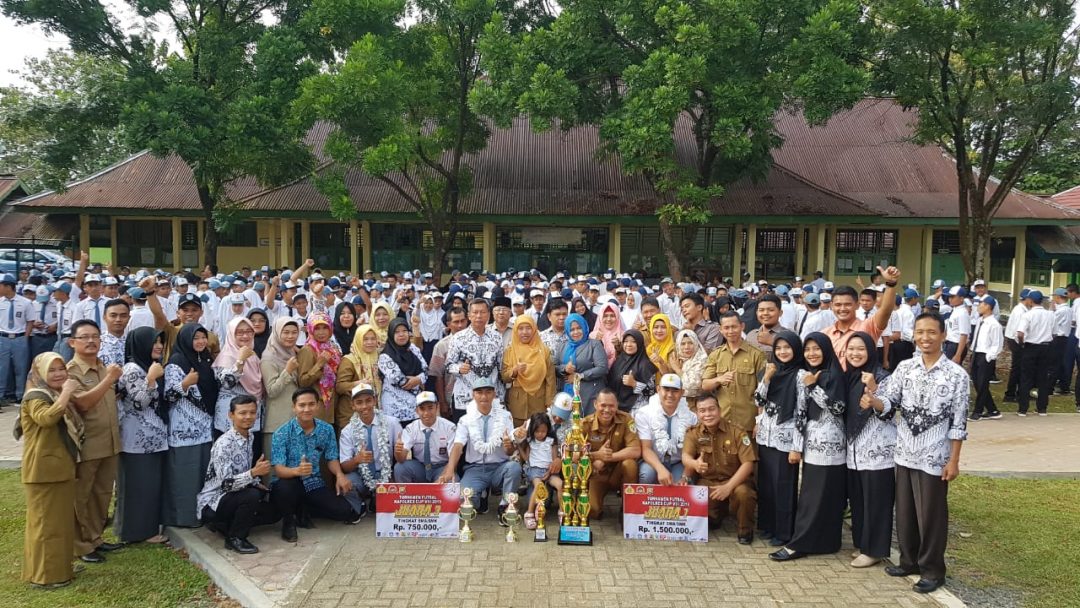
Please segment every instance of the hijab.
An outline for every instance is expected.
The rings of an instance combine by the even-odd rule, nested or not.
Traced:
[[[366,352],[363,348],[363,339],[369,333],[377,333],[376,329],[371,324],[365,324],[358,327],[353,340],[348,357],[358,369],[362,366],[377,366],[379,354],[379,348],[377,343],[374,352]]]
[[[424,309],[423,302],[429,300],[434,302],[434,298],[429,294],[425,294],[422,299],[421,304],[418,308],[418,313],[420,320],[420,330],[421,336],[424,342],[428,342],[437,341],[441,339],[444,333],[443,316],[443,312],[438,306],[433,306],[431,312]]]
[[[524,362],[527,368],[515,378],[515,383],[530,395],[537,395],[544,385],[550,360],[550,353],[540,337],[536,322],[530,315],[521,315],[515,321],[512,332],[510,344],[504,356],[505,366],[512,366]],[[532,326],[534,336],[528,344],[521,342],[518,333],[519,328],[527,325]]]
[[[624,308],[621,312],[621,316],[624,328],[634,328],[641,319],[639,303],[642,295],[634,291],[627,295],[626,304]]]
[[[345,302],[336,308],[333,325],[333,335],[343,355],[348,355],[351,351],[352,344],[359,325],[359,319],[357,315],[355,307],[351,303]],[[354,319],[353,324],[350,328],[343,327],[340,320],[342,311],[347,308],[352,314]]]
[[[812,373],[821,372],[815,385],[824,391],[829,403],[846,403],[848,389],[843,370],[833,349],[831,340],[824,334],[820,332],[813,332],[807,335],[803,343],[804,351],[807,344],[812,342],[818,345],[822,352],[822,363],[817,366],[810,366],[807,361],[807,369]],[[820,405],[810,397],[807,401],[809,418],[815,420],[819,418],[821,411]]]
[[[766,397],[769,402],[777,406],[777,424],[781,424],[791,419],[794,415],[797,403],[798,379],[798,372],[802,369],[804,364],[802,340],[796,333],[786,330],[776,332],[774,339],[774,350],[769,356],[772,362],[776,367],[776,371],[770,380]],[[789,345],[793,351],[793,356],[791,360],[785,363],[778,360],[775,354],[775,345],[776,341],[782,341]]]
[[[645,342],[643,334],[634,328],[625,332],[623,338],[632,338],[637,346],[637,351],[631,356],[624,351],[620,352],[611,366],[608,375],[608,385],[616,394],[620,409],[629,410],[634,404],[636,397],[633,387],[626,386],[623,382],[623,375],[630,374],[639,382],[645,382],[654,377],[658,370],[649,358],[645,350]]]
[[[684,388],[689,389],[691,384],[700,390],[700,385],[708,358],[708,354],[694,330],[683,329],[677,333],[674,342],[674,352],[681,365]],[[695,353],[688,358],[682,357],[680,345],[684,339],[690,339],[695,347]]]
[[[621,342],[622,338],[626,329],[622,321],[621,315],[616,302],[610,301],[604,303],[597,315],[596,325],[589,337],[601,342],[604,348],[607,357],[609,368],[615,360],[618,351],[612,341]],[[604,326],[603,316],[609,310],[614,314],[615,322],[615,328],[609,329]]]
[[[336,382],[336,372],[342,357],[341,350],[332,338],[320,343],[315,337],[315,328],[321,325],[325,325],[329,328],[334,329],[329,316],[322,311],[309,314],[307,321],[307,340],[304,347],[310,347],[315,353],[317,358],[324,351],[330,353],[330,357],[323,367],[323,374],[319,381],[317,389],[325,409],[334,406],[334,393]]]
[[[398,345],[393,337],[398,327],[409,329],[408,323],[403,319],[396,317],[391,320],[388,330],[388,339],[381,352],[391,358],[405,376],[419,376],[423,371],[422,363],[411,350],[411,339],[403,346]]]
[[[597,317],[592,311],[584,297],[576,296],[569,303],[569,312],[582,316],[585,320],[590,328],[594,327],[596,324]],[[585,304],[585,313],[576,313],[577,304],[580,302]]]
[[[667,361],[670,354],[675,349],[674,334],[674,328],[668,316],[662,313],[658,313],[652,317],[649,323],[649,339],[647,349],[649,355],[658,355],[661,360]],[[654,336],[654,328],[658,321],[663,321],[667,328],[667,333],[663,341],[658,341]]]
[[[208,338],[210,333],[201,325],[197,323],[187,323],[180,328],[168,363],[179,367],[185,375],[193,369],[198,373],[199,378],[197,384],[200,395],[200,400],[194,404],[204,412],[213,415],[218,397],[219,387],[212,366],[213,361],[210,354],[209,345],[200,352],[195,351],[193,343],[197,333],[201,332]]]
[[[258,357],[262,358],[272,333],[272,328],[269,319],[269,315],[261,308],[252,308],[246,313],[246,318],[250,321],[254,315],[261,315],[266,320],[265,324],[265,328],[262,333],[256,333],[254,339],[252,347]]]
[[[47,377],[49,368],[57,360],[63,362],[63,358],[56,352],[49,351],[40,354],[32,361],[23,400],[24,404],[29,399],[40,398],[52,403],[59,397],[59,393],[47,385]],[[69,402],[63,416],[62,423],[58,425],[61,441],[75,462],[80,462],[81,450],[85,435],[85,427],[83,417],[75,408],[73,402]],[[20,441],[23,435],[22,419],[21,415],[16,418],[14,430],[15,439]]]
[[[214,362],[214,366],[223,369],[234,367],[239,358],[241,349],[236,338],[236,333],[243,324],[253,329],[251,322],[245,317],[236,317],[228,323],[224,344],[221,351]],[[262,401],[265,396],[265,391],[262,381],[261,368],[258,355],[252,355],[245,360],[240,376],[240,384],[249,395],[255,397],[257,401]]]
[[[152,358],[152,354],[155,343],[160,339],[164,341],[163,333],[150,325],[136,328],[129,332],[125,341],[125,350],[127,362],[132,362],[138,365],[144,372],[148,372],[150,368],[155,362]],[[164,398],[164,376],[157,379],[157,400],[155,404],[155,411],[160,418],[167,423],[168,421],[169,408]]]
[[[389,321],[392,322],[396,316],[389,304],[384,301],[380,301],[371,307],[369,315],[369,320],[371,325],[379,339],[380,346],[387,342],[389,323],[387,327],[383,328],[379,327],[376,321],[376,311],[383,309],[387,312]]]
[[[290,358],[296,355],[296,347],[290,348],[285,346],[281,336],[284,329],[287,325],[291,324],[300,329],[299,321],[297,319],[285,316],[279,316],[274,320],[267,345],[263,355],[261,357],[261,361],[270,362],[279,367],[284,367]]]
[[[565,323],[565,334],[567,338],[565,353],[562,362],[564,365],[572,361],[576,364],[576,353],[579,347],[583,346],[589,338],[589,325],[584,316],[577,313],[572,313],[567,316]],[[577,323],[582,328],[582,336],[580,340],[574,341],[571,337],[571,327],[573,323]]]
[[[855,367],[848,361],[848,368],[845,373],[847,385],[847,407],[845,411],[845,419],[847,430],[847,435],[850,440],[858,436],[873,413],[872,409],[863,409],[859,404],[864,393],[865,385],[862,380],[862,372],[867,372],[872,374],[878,382],[887,377],[887,373],[881,368],[876,347],[876,341],[868,334],[864,332],[856,332],[849,338],[848,345],[852,339],[859,339],[865,345],[867,353],[867,361],[860,367]]]

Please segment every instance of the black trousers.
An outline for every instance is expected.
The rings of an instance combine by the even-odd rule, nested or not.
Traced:
[[[798,491],[799,464],[792,465],[788,463],[788,453],[766,446],[759,446],[758,480],[758,509],[757,528],[784,542],[788,541],[793,537]]]
[[[894,371],[900,362],[910,359],[914,355],[915,349],[914,343],[901,340],[890,343],[889,360],[889,371]]]
[[[1018,408],[1020,413],[1026,413],[1029,407],[1030,397],[1030,391],[1034,388],[1039,389],[1036,404],[1038,412],[1046,412],[1050,393],[1052,389],[1053,373],[1057,368],[1058,361],[1052,359],[1053,353],[1048,342],[1041,344],[1025,344],[1021,361],[1020,379],[1017,396]]]
[[[1005,399],[1015,399],[1017,395],[1022,362],[1023,345],[1019,344],[1016,340],[1006,338],[1005,343],[1011,355],[1011,364],[1005,394]]]
[[[999,413],[990,390],[990,383],[996,364],[992,361],[987,361],[984,353],[974,353],[971,365],[971,373],[976,393],[974,411],[976,415]]]
[[[1057,385],[1066,390],[1072,377],[1064,377],[1063,368],[1066,361],[1066,351],[1070,336],[1054,336],[1050,344],[1052,369],[1048,371],[1051,381],[1051,390]]]
[[[325,485],[310,491],[305,490],[301,477],[276,480],[271,489],[270,500],[283,517],[296,516],[305,513],[310,516],[344,522],[354,520],[356,515],[348,501],[343,497],[336,495],[335,491]]]
[[[848,470],[848,492],[852,518],[852,533],[853,543],[863,554],[878,558],[887,558],[890,553],[893,523],[893,513],[895,486],[895,476],[894,469],[864,471]]]
[[[241,490],[226,493],[219,501],[217,511],[207,506],[203,508],[202,519],[204,523],[213,522],[215,528],[225,536],[246,539],[254,526],[267,525],[277,522],[281,517],[276,507],[263,499],[264,491],[254,487],[248,487]]]
[[[931,475],[923,471],[898,465],[895,470],[896,482],[896,528],[900,554],[900,567],[919,572],[924,579],[943,580],[946,572],[944,556],[947,541],[948,525],[947,482],[943,481],[940,475]]]
[[[846,488],[847,469],[845,464],[825,466],[813,465],[804,462],[802,470],[802,482],[799,495],[794,534],[790,542],[786,545],[789,549],[811,554],[826,554],[838,552],[842,543],[843,514],[847,497]]]

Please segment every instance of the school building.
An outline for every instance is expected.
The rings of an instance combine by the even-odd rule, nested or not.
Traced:
[[[691,267],[732,276],[745,267],[757,278],[781,281],[823,270],[828,278],[845,283],[883,263],[899,265],[906,281],[925,287],[936,278],[962,283],[964,276],[958,232],[955,162],[939,148],[911,143],[913,114],[889,99],[867,99],[821,126],[810,127],[801,115],[780,113],[774,125],[785,143],[774,152],[774,163],[763,180],[737,182],[712,204],[712,219],[695,234]],[[536,134],[522,118],[507,129],[494,129],[488,148],[467,160],[474,173],[474,190],[461,202],[460,231],[445,269],[494,270],[537,268],[546,271],[599,272],[609,267],[657,276],[666,272],[655,215],[657,199],[644,179],[624,176],[618,158],[597,158],[597,130],[586,127]],[[217,264],[224,272],[243,266],[291,266],[311,256],[323,269],[349,271],[430,268],[431,231],[391,187],[352,171],[346,181],[357,211],[355,219],[343,223],[330,217],[328,202],[309,177],[274,188],[265,188],[249,177],[230,183],[228,191],[243,220],[222,235]],[[64,193],[44,192],[12,203],[19,213],[45,214],[53,227],[69,226],[74,244],[118,265],[173,269],[202,266],[204,224],[190,169],[176,157],[159,158],[145,151],[71,185]],[[1023,286],[1058,287],[1074,279],[1080,268],[1080,211],[1063,202],[1012,191],[998,213],[986,280],[1000,295],[1015,295]],[[687,127],[676,132],[679,155],[692,159],[692,137]],[[308,135],[314,150],[320,151],[328,128],[322,124]]]

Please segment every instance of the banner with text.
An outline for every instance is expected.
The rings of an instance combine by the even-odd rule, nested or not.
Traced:
[[[704,486],[670,486],[643,484],[624,484],[623,489],[623,530],[626,539],[708,542],[708,488]]]
[[[381,538],[458,538],[459,484],[383,483],[376,486],[376,537]]]

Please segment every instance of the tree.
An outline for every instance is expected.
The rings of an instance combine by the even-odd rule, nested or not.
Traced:
[[[118,63],[64,50],[50,50],[44,58],[30,58],[20,73],[24,85],[0,88],[0,173],[16,174],[32,193],[47,188],[62,189],[66,182],[92,173],[122,159],[130,153],[122,129],[99,126],[104,122],[101,118],[115,114],[116,92],[123,79],[123,69]]]
[[[296,107],[306,126],[323,119],[335,125],[326,142],[326,153],[334,162],[316,183],[330,200],[333,216],[344,221],[358,216],[344,180],[348,171],[359,170],[390,188],[431,227],[434,251],[432,270],[438,280],[458,231],[458,214],[461,200],[471,192],[473,174],[466,157],[485,148],[491,131],[469,105],[469,97],[481,76],[478,39],[497,10],[511,15],[515,28],[527,27],[543,18],[542,3],[501,0],[417,0],[384,7],[400,25],[392,31],[374,34],[354,20],[370,21],[370,17],[327,10],[320,11],[319,28],[344,60],[306,81]],[[407,13],[415,21],[410,25],[402,18]]]
[[[939,145],[956,158],[961,252],[968,281],[986,276],[994,217],[1011,189],[1018,183],[1039,152],[1075,122],[1078,98],[1078,42],[1072,0],[987,0],[926,3],[909,0],[877,0],[871,3],[869,15],[880,36],[877,54],[872,60],[876,86],[882,92],[895,95],[902,105],[918,108],[917,141]]]
[[[818,123],[862,96],[868,78],[857,62],[864,34],[857,4],[846,0],[731,0],[723,2],[692,2],[685,0],[567,0],[552,26],[516,38],[496,19],[482,42],[483,65],[491,77],[473,93],[474,108],[504,125],[522,112],[531,115],[535,128],[549,128],[557,122],[565,129],[584,124],[598,124],[603,154],[617,154],[626,173],[644,176],[656,194],[662,242],[671,275],[681,280],[697,227],[709,220],[711,203],[723,194],[724,186],[744,177],[759,178],[767,174],[772,150],[782,143],[772,123],[777,111],[803,109],[810,120]],[[680,150],[676,130],[686,130],[693,142],[689,150]]]
[[[1048,143],[1038,152],[1016,186],[1024,191],[1035,194],[1052,195],[1080,185],[1080,125],[1062,125],[1063,135]]]
[[[122,81],[101,104],[101,112],[80,117],[102,129],[121,127],[131,146],[161,155],[176,154],[191,168],[207,227],[204,247],[208,263],[216,263],[217,231],[236,219],[236,210],[225,191],[229,181],[250,174],[266,184],[275,184],[306,172],[312,164],[310,152],[301,142],[302,129],[287,119],[290,105],[303,78],[315,72],[315,66],[305,59],[312,46],[289,18],[272,27],[261,22],[267,11],[287,17],[296,7],[287,0],[132,0],[131,4],[142,23],[126,32],[110,9],[99,0],[85,0],[74,5],[64,0],[0,0],[4,13],[22,23],[37,23],[49,32],[65,35],[74,51],[120,64],[123,70]],[[72,130],[52,131],[52,121],[62,113],[41,113],[39,125],[56,138],[57,166],[62,167],[85,152],[92,142]],[[155,20],[165,21],[175,33],[177,52],[170,52],[167,41],[154,39]]]

